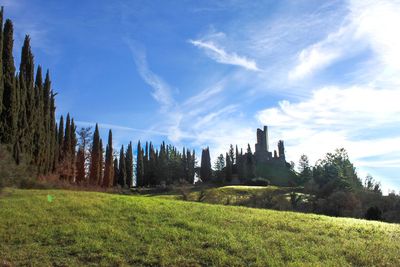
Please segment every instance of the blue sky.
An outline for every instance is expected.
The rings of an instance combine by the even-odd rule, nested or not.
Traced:
[[[70,111],[80,126],[92,125],[96,122],[100,123],[104,138],[109,127],[113,129],[115,141],[118,145],[137,140],[151,140],[156,143],[166,140],[180,147],[187,146],[200,151],[200,147],[209,146],[213,157],[227,150],[231,142],[245,148],[248,142],[254,148],[256,127],[270,125],[270,144],[274,148],[279,139],[285,140],[288,159],[297,162],[302,153],[307,154],[312,163],[337,148],[346,148],[361,177],[369,173],[382,182],[385,193],[390,189],[400,190],[400,56],[400,39],[397,25],[400,25],[400,1],[352,1],[273,0],[257,1],[236,0],[216,1],[162,1],[92,0],[76,1],[2,0],[6,14],[15,24],[15,53],[17,63],[25,33],[31,34],[35,61],[51,71],[54,89],[58,92],[57,109],[59,115]]]

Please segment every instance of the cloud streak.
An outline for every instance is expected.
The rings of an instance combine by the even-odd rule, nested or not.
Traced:
[[[223,64],[233,65],[242,67],[248,70],[255,71],[260,71],[255,61],[246,57],[237,55],[236,53],[230,53],[226,52],[223,48],[219,47],[211,41],[193,40],[189,40],[189,43],[205,51],[206,55],[217,62]]]
[[[145,50],[140,45],[133,41],[129,40],[127,41],[137,67],[137,71],[145,82],[153,89],[152,93],[152,97],[161,105],[161,110],[165,111],[169,108],[175,104],[175,102],[172,96],[171,89],[169,85],[161,78],[150,70],[147,61]]]

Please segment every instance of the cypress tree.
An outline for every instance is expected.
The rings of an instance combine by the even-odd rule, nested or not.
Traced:
[[[21,73],[18,77],[17,82],[17,89],[20,93],[20,98],[19,105],[20,109],[18,115],[17,132],[18,142],[20,143],[20,147],[21,151],[29,155],[29,135],[30,137],[29,130],[29,124],[27,119],[26,104],[27,89],[26,86],[25,81],[21,75]]]
[[[63,154],[64,138],[64,119],[62,115],[61,115],[59,123],[58,132],[58,163],[60,163],[62,161],[64,153]]]
[[[43,92],[43,88],[42,71],[41,66],[38,66],[36,74],[35,85],[35,108],[36,116],[34,136],[33,145],[34,143],[34,162],[38,169],[39,173],[44,173],[44,168],[46,153],[45,149],[46,145],[45,132],[44,125],[43,102],[43,98],[42,96]]]
[[[70,157],[70,161],[69,165],[70,167],[69,174],[69,178],[70,182],[74,182],[76,173],[76,148],[77,142],[76,131],[76,127],[74,121],[74,119],[72,119],[71,122],[71,135],[70,133],[71,138]]]
[[[5,8],[1,7],[0,12],[0,54],[1,52],[0,59],[0,114],[1,116],[3,105],[3,98],[4,86],[3,67],[2,53],[3,49],[3,19],[4,9]],[[1,119],[0,122],[0,141],[1,143],[2,130]]]
[[[50,106],[50,141],[51,139],[50,148],[49,158],[50,162],[49,171],[54,172],[56,167],[58,156],[58,150],[57,135],[58,135],[57,131],[57,127],[55,117],[55,108],[56,110],[55,103],[55,95],[52,91],[51,93]]]
[[[207,182],[211,179],[212,173],[211,166],[211,162],[209,149],[207,146],[207,148],[202,150],[201,165],[200,173],[200,177],[203,182]]]
[[[136,179],[136,185],[137,187],[141,186],[140,187],[144,186],[144,168],[143,155],[140,140],[138,143],[137,150],[137,154]]]
[[[63,146],[63,150],[64,156],[62,157],[66,158],[68,157],[71,151],[72,143],[72,136],[71,123],[70,114],[68,113],[66,118],[65,131]]]
[[[133,153],[132,142],[130,142],[127,149],[126,154],[125,161],[126,159],[126,184],[127,184],[129,188],[133,186]]]
[[[89,175],[89,181],[91,185],[97,185],[99,180],[100,180],[100,173],[101,175],[100,168],[100,137],[99,133],[98,124],[96,124],[95,130],[93,136],[93,140],[91,150],[90,160]]]
[[[120,151],[119,166],[119,170],[118,183],[121,187],[125,187],[126,183],[126,164],[124,151],[124,147],[123,144]]]
[[[69,113],[68,113],[66,118],[65,129],[64,139],[62,145],[62,160],[60,163],[60,167],[61,167],[60,171],[61,179],[71,181],[71,167],[72,159],[71,155],[72,151],[71,152],[72,144],[72,138],[71,121]]]
[[[82,146],[81,145],[78,149],[76,157],[76,180],[77,184],[82,184],[85,180],[85,154]]]
[[[26,34],[24,41],[24,42],[21,53],[21,57],[20,68],[19,70],[21,75],[25,81],[27,86],[27,88],[33,88],[34,78],[34,66],[33,55],[31,51],[30,40],[30,36]]]
[[[38,119],[35,106],[34,74],[34,59],[33,55],[31,51],[30,41],[30,37],[27,35],[25,38],[21,53],[20,74],[20,80],[25,82],[25,96],[24,105],[25,113],[27,124],[27,130],[24,137],[25,141],[24,149],[25,153],[31,156],[33,155],[35,148],[34,135],[36,128],[36,122]],[[35,161],[32,157],[31,161]]]
[[[113,185],[113,173],[114,169],[113,164],[113,153],[112,136],[112,132],[113,131],[109,130],[108,141],[108,143],[106,147],[105,161],[105,165],[104,176],[102,186],[104,187],[108,187]]]
[[[13,54],[13,25],[11,20],[7,19],[4,26],[3,41],[2,57],[3,65],[3,80],[4,84],[3,99],[3,109],[1,115],[1,122],[2,128],[0,134],[0,138],[3,143],[10,144],[14,144],[15,138],[16,136],[18,112],[17,93],[15,86],[15,70]]]
[[[226,158],[225,175],[225,179],[227,182],[231,182],[232,180],[232,155],[230,152],[229,156],[227,152],[226,154]],[[233,152],[233,149],[232,150]]]
[[[103,182],[104,168],[104,153],[103,142],[101,138],[100,141],[100,154],[99,152],[100,157],[99,161],[100,169],[100,173],[98,183],[99,186],[101,186]]]
[[[51,150],[52,148],[52,137],[51,126],[52,122],[51,121],[51,103],[52,99],[51,92],[51,84],[49,70],[47,70],[45,80],[43,87],[44,92],[43,95],[43,112],[44,116],[43,121],[43,125],[45,144],[44,149],[44,158],[45,162],[44,167],[44,173],[49,173],[50,169],[52,154]],[[71,151],[72,158],[75,158],[75,151]],[[75,166],[73,163],[73,169]]]
[[[113,180],[113,186],[117,186],[118,182],[119,174],[118,164],[118,160],[115,156],[113,164],[114,168],[113,175],[114,175]]]

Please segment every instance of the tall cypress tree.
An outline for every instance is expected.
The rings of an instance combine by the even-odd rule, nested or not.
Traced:
[[[100,151],[99,155],[100,155],[99,163],[100,169],[100,173],[98,183],[99,186],[101,186],[103,182],[104,168],[104,153],[103,142],[101,138],[100,141]]]
[[[76,183],[79,184],[83,183],[85,180],[85,154],[82,146],[81,145],[78,149],[76,157]]]
[[[57,131],[57,127],[55,117],[55,109],[56,111],[55,102],[55,95],[52,91],[51,93],[50,106],[50,141],[51,139],[50,148],[50,152],[49,159],[50,163],[49,167],[49,171],[54,172],[56,167],[57,162],[56,159],[58,159],[58,152],[57,135],[58,135]]]
[[[76,131],[76,127],[74,121],[74,119],[72,119],[71,122],[71,138],[70,157],[70,162],[69,166],[70,166],[69,174],[69,178],[70,182],[74,182],[76,174],[76,148],[77,142]]]
[[[20,84],[23,80],[25,84],[25,98],[24,102],[25,115],[27,123],[27,130],[24,137],[25,141],[24,147],[24,151],[27,155],[32,156],[34,152],[35,148],[34,135],[36,127],[36,123],[39,117],[36,112],[35,101],[34,78],[34,58],[31,50],[30,41],[30,37],[27,35],[25,38],[21,53],[20,72]],[[35,160],[32,157],[31,161]]]
[[[58,139],[57,137],[58,145],[58,163],[60,163],[62,161],[64,153],[63,154],[64,138],[64,119],[62,115],[61,116],[59,121],[58,134]]]
[[[95,129],[93,136],[93,140],[91,150],[90,160],[89,175],[89,181],[91,185],[97,185],[100,178],[101,173],[100,168],[100,138],[99,131],[97,123]]]
[[[34,136],[33,142],[34,146],[34,160],[35,164],[38,168],[39,173],[44,173],[44,169],[46,153],[45,149],[47,140],[46,139],[44,125],[43,100],[43,86],[42,71],[41,66],[38,66],[36,74],[35,85],[35,108],[36,116]]]
[[[133,153],[132,142],[130,142],[127,149],[125,158],[126,162],[126,184],[129,186],[127,187],[132,187],[133,185]]]
[[[232,159],[232,153],[228,154],[227,152],[226,154],[226,158],[225,175],[225,179],[227,182],[231,182],[232,180],[232,164],[233,166]],[[231,147],[232,149],[232,146]],[[233,149],[232,150],[233,152]]]
[[[1,116],[3,105],[3,98],[4,86],[3,67],[2,50],[3,52],[3,17],[4,11],[3,7],[1,7],[0,12],[0,53],[1,51],[0,60],[0,114]],[[2,132],[1,119],[0,122],[0,137],[1,137]],[[0,138],[0,142],[1,142],[1,138]]]
[[[202,150],[201,164],[200,173],[200,177],[203,182],[207,182],[210,181],[212,175],[211,162],[209,149],[207,146],[207,148]]]
[[[124,147],[123,144],[120,151],[119,166],[119,172],[118,183],[121,187],[125,187],[126,183],[126,164],[124,151]]]
[[[136,174],[136,185],[137,187],[141,186],[140,187],[144,186],[144,168],[143,155],[140,141],[138,142],[137,151],[137,155]]]
[[[0,138],[3,143],[10,144],[14,144],[16,135],[17,125],[18,111],[17,94],[15,80],[15,70],[13,54],[13,25],[11,20],[7,19],[4,26],[3,41],[2,59],[3,63],[3,79],[4,83],[3,102],[3,109],[1,115],[1,122],[2,128],[0,134]]]
[[[109,130],[108,141],[108,143],[106,147],[105,161],[105,165],[104,176],[102,186],[104,187],[108,187],[113,185],[113,173],[114,169],[113,164],[113,153],[112,136],[112,132],[113,131]]]
[[[51,84],[49,70],[47,70],[46,75],[45,81],[43,87],[43,112],[44,116],[43,121],[43,125],[45,144],[44,149],[44,158],[45,162],[44,167],[44,172],[47,173],[50,171],[51,160],[52,156],[52,134],[51,130],[52,126],[51,117],[51,100],[52,102],[51,95]],[[71,155],[75,158],[75,151],[73,151]]]
[[[113,186],[117,186],[118,183],[119,173],[118,159],[115,156],[113,164],[114,168],[113,175],[114,173],[113,182]]]
[[[21,53],[20,71],[20,75],[22,76],[25,81],[28,88],[32,88],[34,83],[34,68],[33,55],[31,51],[30,40],[30,36],[26,34],[24,41],[24,42]]]

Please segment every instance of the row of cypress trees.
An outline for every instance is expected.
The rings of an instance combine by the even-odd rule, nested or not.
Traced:
[[[56,141],[57,132],[55,118],[55,95],[51,87],[51,83],[49,71],[46,72],[44,82],[41,66],[37,66],[36,75],[34,79],[34,57],[31,50],[30,43],[30,37],[26,35],[21,53],[21,60],[18,73],[14,63],[13,48],[14,43],[13,36],[13,24],[11,20],[7,19],[3,26],[3,6],[0,11],[0,86],[0,143],[10,149],[17,164],[19,164],[22,160],[27,163],[36,166],[38,174],[46,174],[55,170],[57,161],[55,159],[58,152],[58,147]]]
[[[242,149],[239,150],[237,144],[235,151],[233,145],[230,145],[229,153],[228,151],[225,156],[222,154],[219,156],[216,162],[216,170],[213,172],[211,165],[210,151],[208,147],[202,150],[200,173],[200,179],[204,182],[210,182],[212,181],[224,183],[227,182],[231,182],[235,175],[242,183],[246,180],[251,179],[255,177],[255,160],[249,143],[245,154]]]
[[[152,143],[146,142],[144,149],[139,140],[137,148],[137,159],[136,170],[137,186],[151,186],[163,184],[170,184],[180,182],[186,182],[192,184],[194,183],[196,159],[195,152],[185,148],[184,147],[182,153],[175,147],[171,145],[166,145],[164,141],[161,145],[159,149],[155,149]]]

